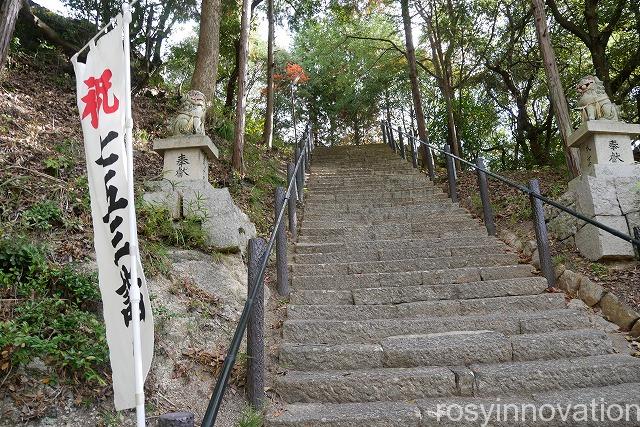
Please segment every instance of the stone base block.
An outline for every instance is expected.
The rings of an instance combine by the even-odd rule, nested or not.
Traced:
[[[592,261],[596,261],[606,259],[625,259],[632,258],[634,254],[632,246],[630,243],[592,225],[587,224],[578,231],[575,238],[576,244],[581,254]],[[628,233],[628,228],[626,220],[624,216],[594,216],[595,220],[624,233]]]
[[[182,196],[176,191],[154,191],[154,192],[143,193],[143,201],[151,205],[156,205],[168,208],[173,219],[178,219],[182,217]]]
[[[197,180],[208,180],[208,171],[209,161],[218,157],[218,150],[209,137],[205,135],[181,135],[163,139],[155,140],[153,148],[164,157],[163,172],[163,177],[173,182]]]
[[[622,214],[616,193],[616,181],[614,178],[602,177],[596,177],[588,175],[582,175],[572,180],[576,183],[571,186],[575,189],[576,199],[576,210],[590,217],[607,215],[608,216],[618,216]]]

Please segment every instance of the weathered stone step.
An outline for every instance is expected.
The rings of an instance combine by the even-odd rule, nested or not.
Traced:
[[[334,241],[334,242],[358,240],[394,240],[415,239],[421,236],[433,238],[451,238],[456,237],[471,240],[487,237],[486,231],[477,225],[470,228],[455,230],[443,225],[440,229],[418,230],[397,230],[379,232],[374,230],[359,237],[351,236],[313,236],[303,235],[299,236],[299,242],[308,243],[315,243],[322,242],[326,243]]]
[[[510,335],[579,329],[591,327],[591,320],[585,313],[567,309],[550,311],[521,313],[502,313],[486,315],[437,317],[424,317],[412,319],[383,319],[355,321],[290,319],[285,321],[283,327],[283,340],[289,342],[315,344],[363,343],[377,343],[387,337],[403,335],[427,334],[458,331],[490,330]]]
[[[312,372],[298,371],[290,371],[276,379],[276,387],[280,396],[286,403],[309,402],[344,403],[353,402],[400,401],[439,396],[452,396],[456,394],[456,381],[455,374],[450,369],[439,367],[424,367],[418,368],[375,369],[358,371],[316,371]]]
[[[385,213],[377,214],[373,213],[367,214],[340,214],[339,216],[331,215],[311,215],[305,216],[302,225],[306,227],[318,228],[331,227],[347,227],[355,225],[386,224],[393,223],[416,222],[416,216],[407,214],[406,212]],[[419,217],[420,220],[426,222],[446,220],[454,220],[473,219],[468,213],[461,209],[459,210],[450,210],[446,213],[442,212],[424,212]]]
[[[396,260],[349,262],[345,263],[305,264],[293,264],[291,268],[292,274],[298,276],[325,275],[349,275],[371,273],[385,273],[432,270],[455,268],[489,266],[505,266],[518,264],[517,254],[499,253],[497,254],[485,254],[439,257]]]
[[[458,368],[456,372],[442,367],[390,368],[363,370],[317,371],[289,371],[275,381],[280,395],[287,403],[310,402],[344,403],[382,401],[407,401],[432,397],[463,395],[472,393],[476,396],[515,396],[547,390],[563,390],[584,387],[596,387],[634,382],[640,382],[640,359],[625,355],[600,355],[557,360],[553,362],[543,361],[517,362],[482,365],[472,365],[468,368]],[[475,380],[467,383],[455,380],[466,369]]]
[[[331,242],[311,243],[297,242],[295,245],[296,253],[302,254],[309,253],[328,253],[358,251],[387,249],[390,250],[415,250],[445,247],[457,247],[483,245],[491,246],[500,245],[506,248],[506,245],[495,237],[487,236],[470,241],[468,238],[443,238],[423,237],[416,239],[388,240],[353,242]]]
[[[638,405],[637,398],[640,393],[640,383],[625,383],[616,385],[597,387],[588,387],[538,393],[527,396],[506,397],[498,400],[494,397],[444,397],[418,400],[414,402],[378,402],[331,404],[287,404],[283,409],[267,413],[265,423],[267,427],[431,427],[478,427],[482,426],[503,427],[584,427],[588,426],[615,427],[637,427],[639,424],[634,405]],[[626,422],[624,413],[621,420],[616,420],[618,410],[616,404],[624,410],[628,407],[630,416]],[[608,416],[606,412],[609,407],[613,409]],[[517,416],[514,408],[518,408]]]
[[[517,362],[486,365],[471,365],[469,369],[474,375],[473,391],[475,396],[513,396],[526,392],[538,392],[546,390],[560,390],[584,387],[596,387],[634,382],[640,382],[640,359],[627,355],[617,355],[612,354],[568,359],[561,359],[551,362],[541,361]]]
[[[283,411],[273,411],[267,414],[265,420],[265,427],[400,427],[417,427],[421,426],[422,415],[419,408],[414,404],[399,402],[372,402],[368,403],[334,404],[298,404],[286,405]]]
[[[435,192],[443,192],[434,186],[427,180],[411,180],[395,182],[390,182],[386,180],[379,183],[373,183],[369,182],[350,185],[332,185],[308,187],[310,192],[309,197],[352,194],[376,194],[402,192],[410,192],[414,191],[418,193],[431,194]]]
[[[455,366],[467,366],[473,364],[479,364],[561,359],[610,354],[614,353],[614,347],[606,333],[590,329],[583,329],[535,334],[513,335],[509,336],[493,331],[466,331],[391,337],[381,340],[383,367]]]
[[[334,304],[349,301],[348,304],[368,305],[409,303],[425,301],[487,298],[542,294],[547,288],[547,280],[542,277],[524,277],[522,278],[495,280],[465,283],[450,284],[386,287],[355,289],[348,291],[324,291],[296,290],[293,295],[292,304],[299,300],[309,301],[305,304],[314,304],[314,299],[316,295],[311,292],[349,292],[348,299],[343,293],[340,298],[338,293],[332,298],[323,299],[319,297],[317,304],[323,304],[319,301],[330,301]],[[304,295],[307,291],[310,294]]]
[[[359,320],[415,318],[423,316],[440,316],[444,317],[451,316],[480,315],[501,312],[517,312],[521,313],[537,311],[560,309],[565,307],[564,293],[545,293],[544,294],[506,297],[454,300],[443,300],[406,303],[395,305],[300,305],[289,304],[287,308],[287,315],[289,319]]]
[[[287,369],[303,371],[348,370],[359,370],[377,368],[404,368],[426,366],[466,366],[471,364],[560,359],[609,354],[614,353],[612,342],[606,333],[590,329],[573,330],[509,336],[493,331],[461,331],[420,335],[393,336],[383,339],[380,344],[346,344],[330,345],[285,343],[280,347],[279,364]]]
[[[294,289],[290,298],[290,304],[307,305],[317,304],[322,305],[351,305],[355,304],[362,305],[395,304],[424,301],[487,298],[497,297],[542,294],[547,288],[546,278],[538,277],[524,278],[455,284],[437,285],[402,286],[379,288],[370,288],[347,290],[316,290]]]
[[[447,201],[442,202],[435,202],[403,205],[398,203],[394,204],[385,202],[382,206],[365,206],[361,204],[350,204],[346,203],[339,206],[326,206],[320,205],[313,209],[305,208],[305,217],[321,217],[325,219],[331,216],[336,219],[343,215],[347,218],[349,214],[363,214],[367,215],[371,214],[376,215],[404,213],[418,216],[424,214],[428,214],[437,212],[442,213],[448,213],[453,209],[460,213],[458,205]]]
[[[439,269],[405,272],[375,273],[369,273],[350,275],[321,275],[305,276],[295,275],[291,277],[291,286],[295,289],[312,289],[319,290],[324,289],[347,290],[362,288],[405,286],[476,282],[487,280],[509,279],[532,276],[532,266],[523,264],[491,267],[475,266],[471,267]]]
[[[469,245],[465,245],[444,247],[419,247],[413,248],[409,246],[397,249],[382,249],[368,248],[358,251],[355,250],[323,253],[303,254],[298,253],[293,256],[293,261],[297,264],[320,264],[336,262],[378,261],[423,258],[429,258],[455,256],[463,256],[476,255],[490,253],[503,253],[508,251],[507,247],[502,244],[497,243],[488,245],[484,244],[471,245],[475,242],[470,242]]]
[[[381,235],[386,234],[393,235],[401,233],[412,232],[424,234],[430,234],[445,227],[451,227],[457,229],[468,229],[479,228],[479,223],[472,218],[458,217],[444,219],[436,224],[427,224],[415,221],[403,223],[385,223],[377,225],[365,224],[351,225],[339,227],[335,225],[327,227],[313,227],[305,223],[300,228],[300,234],[307,236],[354,236]]]
[[[519,396],[498,398],[494,397],[466,397],[425,399],[416,401],[415,405],[421,410],[422,420],[420,426],[475,427],[485,425],[496,427],[568,427],[620,427],[636,427],[640,424],[636,409],[640,392],[640,383],[624,383],[615,385],[596,387],[583,387],[564,390],[545,391],[525,396]],[[458,419],[459,409],[478,408],[479,417],[474,421],[472,417]],[[299,415],[303,405],[287,405],[287,411],[295,406],[290,415]],[[342,413],[342,405],[329,405],[334,413]],[[327,424],[335,427],[358,425],[356,420],[353,424]],[[625,413],[627,406],[631,416],[625,422]],[[362,408],[352,410],[365,411],[366,403],[362,403]],[[622,419],[618,420],[619,407],[622,409]],[[325,426],[322,421],[313,425]],[[410,411],[412,407],[404,407],[404,411]],[[343,416],[340,421],[346,421],[348,416]],[[606,411],[610,408],[609,417]]]
[[[435,193],[437,194],[407,196],[403,195],[390,198],[383,196],[378,198],[370,197],[363,198],[346,196],[338,200],[325,200],[319,199],[309,200],[304,209],[319,211],[331,209],[339,209],[342,207],[358,207],[362,208],[369,207],[373,208],[388,207],[396,207],[411,205],[423,205],[437,203],[444,205],[451,203],[446,195],[442,193]]]

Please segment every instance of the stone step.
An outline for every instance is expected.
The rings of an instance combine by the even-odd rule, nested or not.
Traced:
[[[490,330],[510,335],[579,329],[591,327],[591,320],[587,314],[569,309],[561,309],[551,311],[519,313],[497,313],[485,315],[436,317],[425,317],[410,319],[385,319],[344,321],[338,320],[294,319],[285,320],[283,327],[283,341],[304,344],[378,343],[384,338],[401,335],[413,335],[460,331]]]
[[[433,397],[464,395],[485,396],[515,396],[543,391],[573,389],[581,387],[598,387],[640,381],[640,359],[625,355],[599,355],[548,361],[535,361],[477,365],[473,364],[467,368],[457,368],[456,372],[444,367],[391,368],[360,370],[314,371],[290,371],[276,379],[276,386],[282,399],[287,403],[310,402],[343,403],[382,401],[408,401]],[[471,381],[456,379],[466,374]]]
[[[287,308],[287,319],[361,320],[413,318],[424,316],[440,316],[444,317],[451,316],[480,315],[501,312],[524,312],[561,309],[566,307],[564,293],[543,293],[545,294],[490,298],[428,301],[390,305],[301,305],[289,304]]]
[[[305,289],[320,290],[324,289],[349,290],[362,288],[393,287],[441,284],[450,284],[527,277],[532,276],[532,266],[522,264],[520,265],[513,265],[489,267],[481,266],[439,269],[405,272],[377,273],[369,273],[337,276],[331,275],[323,276],[319,275],[307,276],[299,276],[295,275],[291,277],[291,285],[293,289]]]
[[[450,202],[447,196],[441,193],[436,194],[407,196],[400,196],[389,199],[384,196],[377,198],[364,198],[360,200],[356,197],[349,197],[345,196],[343,200],[320,200],[316,199],[305,202],[305,209],[323,212],[329,210],[338,210],[343,207],[352,208],[357,207],[362,208],[369,207],[373,208],[388,207],[393,207],[397,208],[403,206],[412,205],[416,206],[425,205],[431,205],[435,203],[439,203],[443,206],[447,206]]]
[[[505,244],[496,238],[491,236],[485,236],[481,238],[470,240],[466,238],[443,238],[423,237],[416,239],[388,240],[353,242],[345,242],[341,243],[333,242],[310,243],[298,242],[295,245],[295,252],[300,254],[309,253],[326,253],[363,251],[388,249],[389,250],[406,250],[410,251],[421,250],[427,250],[433,248],[460,247],[482,245],[493,246],[500,245],[506,248]]]
[[[385,180],[378,183],[365,183],[350,185],[342,185],[308,186],[310,192],[309,197],[322,196],[360,194],[366,194],[373,193],[377,194],[401,192],[413,192],[427,194],[432,194],[435,192],[443,192],[434,186],[427,180],[414,180],[391,182]]]
[[[333,305],[342,303],[348,304],[367,305],[408,303],[424,301],[487,298],[542,294],[547,288],[547,280],[542,277],[525,277],[523,278],[495,280],[454,284],[385,287],[356,289],[345,291],[324,291],[296,290],[292,295],[291,304],[327,304],[330,300]],[[335,293],[333,297],[322,298],[320,294],[312,294],[315,293],[330,292]],[[344,293],[338,298],[339,292],[348,292],[348,298]]]
[[[381,235],[385,234],[392,235],[409,232],[428,234],[441,230],[444,227],[451,227],[457,229],[473,229],[479,227],[479,223],[473,218],[452,218],[440,221],[438,224],[427,224],[415,221],[403,223],[386,223],[377,225],[363,224],[351,225],[340,227],[336,225],[328,227],[313,227],[305,223],[300,228],[300,234],[307,236],[333,236],[357,237],[371,235]]]
[[[399,427],[417,427],[421,426],[422,415],[417,405],[403,402],[370,402],[368,403],[333,404],[298,404],[286,405],[283,411],[279,410],[267,413],[265,420],[265,427]]]
[[[417,247],[413,248],[407,245],[403,248],[393,249],[382,249],[368,248],[358,251],[345,251],[322,253],[302,254],[298,253],[294,255],[292,259],[295,264],[319,264],[343,262],[381,261],[423,258],[450,257],[477,255],[489,253],[505,253],[509,249],[503,244],[496,243],[491,245],[482,244],[472,245],[471,241],[469,245],[444,247]]]
[[[289,371],[284,375],[276,378],[276,387],[281,398],[287,403],[310,402],[343,403],[354,402],[401,401],[440,396],[452,396],[456,394],[456,376],[450,369],[441,367],[422,367],[420,368],[396,368],[344,371]]]
[[[505,266],[517,264],[518,260],[517,255],[506,253],[484,254],[438,257],[395,260],[316,264],[291,264],[291,273],[296,276],[329,275],[349,275],[371,273],[385,273],[432,270],[455,268],[489,266]]]
[[[419,217],[402,212],[398,212],[390,214],[377,214],[373,213],[369,214],[340,214],[338,217],[330,215],[320,215],[310,214],[305,216],[302,225],[306,227],[316,228],[349,227],[355,225],[384,224],[415,222],[418,220],[425,222],[448,220],[454,221],[474,218],[465,211],[461,209],[459,210],[450,210],[446,213],[442,212],[425,212],[420,214]]]
[[[487,397],[453,397],[422,399],[412,402],[376,402],[333,404],[304,403],[285,405],[283,409],[268,412],[264,421],[267,427],[432,427],[477,427],[481,426],[504,427],[583,427],[587,426],[618,427],[636,427],[640,424],[634,405],[638,405],[637,398],[640,393],[640,383],[623,383],[616,385],[597,387],[586,387],[538,393],[527,396],[517,396],[499,399]],[[618,414],[616,404],[624,410],[628,407],[630,416],[626,421],[624,414],[621,420],[616,420]],[[609,406],[612,417],[608,418],[606,412]]]
[[[355,304],[360,305],[395,304],[424,301],[487,298],[497,297],[542,294],[547,288],[546,278],[538,277],[525,278],[456,284],[436,285],[402,286],[379,288],[370,288],[347,290],[316,290],[294,289],[290,297],[290,303],[300,305],[351,305]]]
[[[383,339],[380,344],[345,344],[331,345],[284,343],[280,348],[279,359],[280,365],[287,369],[303,371],[348,370],[358,370],[389,367],[394,368],[404,368],[426,366],[466,366],[471,364],[560,359],[609,354],[614,353],[612,342],[606,333],[590,329],[573,330],[509,336],[492,331],[463,331],[417,335],[394,336]]]
[[[450,202],[446,201],[444,202],[418,203],[405,204],[384,202],[384,204],[379,206],[366,206],[362,204],[350,204],[346,203],[338,206],[334,206],[320,205],[312,209],[308,207],[304,208],[304,217],[319,217],[326,220],[332,218],[337,219],[344,215],[347,219],[351,214],[366,215],[373,215],[396,214],[403,213],[418,217],[425,214],[438,213],[446,214],[450,212],[461,212],[459,206]]]
[[[345,236],[314,236],[300,235],[298,241],[304,243],[313,243],[324,242],[322,243],[358,240],[394,240],[415,239],[423,236],[433,238],[451,238],[456,237],[471,240],[483,238],[487,237],[486,230],[476,225],[470,228],[455,230],[443,225],[440,229],[418,230],[403,230],[388,232],[378,232],[374,230],[369,233],[365,233],[359,237]]]

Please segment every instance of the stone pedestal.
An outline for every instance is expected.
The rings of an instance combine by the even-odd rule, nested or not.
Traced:
[[[584,123],[569,137],[569,146],[580,149],[581,175],[569,183],[569,196],[577,211],[623,233],[633,235],[633,227],[638,225],[638,218],[640,214],[640,164],[634,163],[631,141],[633,136],[640,133],[640,126],[607,120],[592,120]],[[581,254],[591,260],[618,259],[630,258],[635,255],[631,244],[592,225],[585,225],[580,221],[573,233],[576,245]],[[549,222],[551,230],[557,235],[566,234],[554,229],[553,224],[561,223],[563,215],[558,214]]]
[[[202,228],[206,233],[208,245],[224,251],[245,251],[249,239],[256,237],[256,228],[245,213],[235,205],[227,188],[215,188],[208,182],[208,170],[209,162],[218,156],[218,150],[209,137],[202,135],[182,135],[154,141],[154,149],[164,156],[163,181],[145,182],[146,191],[143,197],[146,203],[163,206],[168,209],[175,221],[187,217],[196,217],[202,219]]]
[[[163,139],[154,140],[153,149],[164,156],[163,173],[163,177],[173,182],[200,180],[208,181],[208,171],[209,161],[217,158],[219,154],[218,149],[213,143],[209,137],[205,135],[181,135]]]

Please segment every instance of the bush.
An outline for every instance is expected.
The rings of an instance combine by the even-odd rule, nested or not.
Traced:
[[[18,239],[14,240],[6,238],[0,240],[0,296],[11,297],[15,302],[7,318],[0,318],[0,371],[7,371],[11,365],[15,367],[26,365],[35,358],[39,358],[61,375],[74,374],[91,383],[105,384],[104,371],[108,361],[108,352],[104,325],[98,314],[89,311],[88,307],[95,307],[100,297],[96,278],[76,272],[67,267],[58,267],[47,262],[43,249]]]
[[[22,212],[21,217],[24,222],[26,227],[30,229],[35,229],[45,231],[50,229],[55,225],[63,225],[63,215],[61,210],[58,205],[51,201],[47,200],[48,201],[39,202]]]

